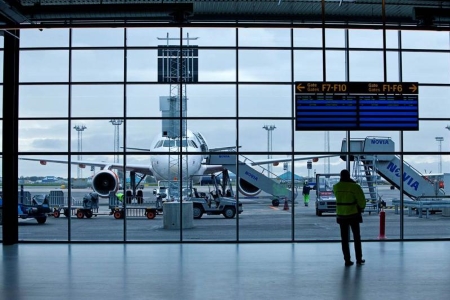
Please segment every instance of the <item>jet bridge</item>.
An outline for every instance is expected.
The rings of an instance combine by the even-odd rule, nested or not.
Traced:
[[[239,157],[245,160],[236,162],[236,155],[226,153],[225,151],[221,153],[209,155],[206,163],[213,165],[222,165],[224,169],[226,169],[232,172],[256,187],[278,199],[287,198],[288,201],[292,200],[292,192],[285,184],[279,183],[272,178],[267,177],[263,173],[259,172],[247,164],[247,162],[251,163],[252,161],[240,154]],[[294,200],[296,197],[298,192],[294,191]],[[264,172],[266,171],[263,167]]]
[[[403,174],[401,174],[401,160],[399,156],[391,154],[395,152],[395,143],[388,137],[367,137],[363,139],[350,139],[350,151],[357,154],[349,156],[349,160],[355,162],[361,170],[359,173],[360,177],[365,183],[369,189],[369,199],[374,200],[375,189],[376,183],[374,179],[377,173],[391,184],[400,189],[401,180],[403,182],[403,193],[415,200],[421,197],[434,198],[439,198],[445,195],[444,190],[439,188],[438,184],[431,181],[405,161],[403,163]],[[342,142],[341,152],[347,152],[347,143],[345,138]],[[341,156],[341,159],[346,160],[346,156]]]

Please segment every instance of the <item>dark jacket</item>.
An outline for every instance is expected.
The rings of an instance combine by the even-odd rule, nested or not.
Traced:
[[[304,185],[303,188],[302,195],[309,195],[310,193],[311,188],[307,185]]]

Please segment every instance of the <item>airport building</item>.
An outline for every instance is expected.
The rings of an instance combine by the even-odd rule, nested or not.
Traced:
[[[58,299],[71,295],[75,299],[98,297],[120,299],[212,299],[219,298],[248,299],[310,299],[447,298],[450,227],[450,1],[407,0],[300,0],[198,1],[0,0],[1,128],[1,167],[0,236],[3,246],[0,256],[0,299]],[[344,267],[333,187],[344,168],[362,188],[367,201],[360,230],[366,266]],[[55,286],[49,298],[44,273]],[[205,292],[204,283],[212,280],[215,287]],[[151,279],[155,287],[139,294]],[[39,185],[26,178],[46,177]],[[312,186],[308,201],[302,186]],[[32,279],[34,291],[24,288]]]

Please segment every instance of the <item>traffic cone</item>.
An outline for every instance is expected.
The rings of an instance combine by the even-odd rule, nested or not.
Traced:
[[[285,198],[285,201],[283,210],[289,210],[289,207],[287,198]]]

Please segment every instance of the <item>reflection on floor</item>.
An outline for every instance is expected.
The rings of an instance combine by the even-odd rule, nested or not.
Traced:
[[[121,299],[259,299],[384,299],[450,299],[450,241],[431,241],[427,242],[367,242],[362,244],[366,265],[345,267],[339,243],[293,243],[209,244],[22,244],[2,247],[0,254],[0,299],[41,300],[58,299],[106,299],[110,300]]]

